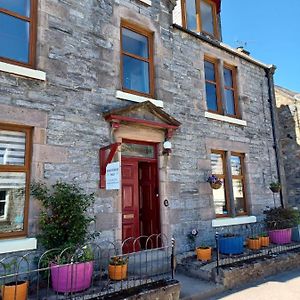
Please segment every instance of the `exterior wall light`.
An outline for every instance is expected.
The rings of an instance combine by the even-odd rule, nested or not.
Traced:
[[[171,148],[172,150],[172,145],[170,141],[169,142],[168,140],[164,142],[163,145],[163,150],[162,154],[165,155],[170,156],[168,155],[172,152]]]

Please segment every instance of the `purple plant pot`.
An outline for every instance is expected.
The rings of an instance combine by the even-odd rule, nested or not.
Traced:
[[[272,243],[279,244],[286,244],[291,243],[291,239],[292,229],[290,228],[285,229],[273,230],[269,231],[269,236]]]
[[[64,265],[60,265],[52,263],[50,268],[51,270],[51,277],[52,287],[54,291],[63,293],[70,292],[77,292],[82,291],[90,287],[92,278],[93,270],[93,263],[91,260],[90,262],[78,263]]]

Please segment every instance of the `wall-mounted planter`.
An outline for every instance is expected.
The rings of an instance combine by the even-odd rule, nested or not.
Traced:
[[[290,228],[285,229],[271,230],[269,232],[270,241],[273,243],[278,244],[286,244],[291,243],[292,229]]]
[[[219,252],[223,254],[239,254],[243,253],[244,247],[243,249],[244,239],[243,237],[239,235],[229,236],[222,236],[222,234],[219,238]]]

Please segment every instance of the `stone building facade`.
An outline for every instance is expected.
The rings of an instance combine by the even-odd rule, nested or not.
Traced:
[[[286,186],[288,201],[291,206],[296,206],[300,209],[300,136],[300,100],[299,93],[277,86],[275,87],[276,96],[276,103],[279,122],[280,136],[280,142],[282,150],[282,157],[284,165],[286,180]]]
[[[272,121],[269,100],[272,101],[272,81],[267,80],[273,66],[266,65],[239,51],[223,44],[220,40],[221,35],[219,15],[220,1],[206,1],[214,10],[216,36],[191,30],[182,21],[182,3],[174,0],[100,0],[74,1],[40,0],[31,2],[37,4],[37,30],[35,67],[23,67],[10,61],[0,59],[0,115],[1,131],[30,130],[26,138],[28,169],[18,171],[26,173],[26,184],[33,181],[42,180],[49,184],[61,179],[68,182],[75,181],[88,192],[94,192],[97,200],[89,213],[95,217],[95,229],[101,231],[101,236],[112,240],[121,239],[128,236],[132,227],[125,236],[124,189],[114,190],[99,188],[99,149],[120,142],[112,161],[121,161],[122,172],[130,167],[123,165],[122,144],[133,142],[147,142],[158,150],[155,161],[157,167],[155,196],[158,202],[157,208],[153,213],[158,231],[177,240],[177,251],[188,250],[187,236],[194,227],[199,231],[197,242],[214,242],[214,226],[252,222],[261,217],[265,207],[273,205],[273,198],[268,186],[278,175],[272,128]],[[133,93],[124,88],[127,82],[122,82],[121,64],[125,69],[124,56],[121,52],[121,29],[122,25],[131,39],[135,28],[140,28],[137,40],[141,42],[141,31],[152,42],[153,62],[153,74],[149,96]],[[2,252],[36,248],[35,237],[38,231],[39,203],[28,196],[28,188],[22,229],[15,232],[4,232],[0,241]],[[213,173],[212,162],[216,163],[215,168],[223,167],[226,197],[222,189],[218,192],[212,190],[207,180]],[[214,113],[208,106],[209,84],[218,86],[218,113]],[[233,91],[236,102],[236,115],[226,114],[225,100],[229,90]],[[163,150],[166,139],[172,143],[172,151],[169,156]],[[209,82],[209,73],[214,65],[215,83]],[[135,212],[126,214],[126,218],[136,217]],[[138,197],[140,185],[133,196]],[[229,85],[227,76],[235,82]],[[138,226],[142,226],[141,220],[137,219]],[[143,105],[136,102],[150,101]],[[139,173],[143,164],[139,161]],[[139,80],[137,75],[133,84]],[[222,204],[216,204],[216,198]],[[216,219],[216,213],[222,217]]]

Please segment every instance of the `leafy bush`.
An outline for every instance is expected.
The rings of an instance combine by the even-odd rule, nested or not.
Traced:
[[[267,229],[272,230],[291,228],[297,226],[300,222],[300,218],[299,211],[290,208],[286,208],[278,207],[276,208],[272,208],[268,210],[265,210],[264,213],[266,215],[265,220],[265,222]]]
[[[86,215],[87,210],[90,205],[94,203],[94,194],[85,194],[82,189],[74,184],[70,184],[59,181],[56,184],[52,185],[50,190],[44,183],[34,183],[31,187],[31,194],[43,203],[43,208],[40,214],[40,220],[39,220],[41,232],[38,237],[42,244],[47,249],[51,249],[55,248],[64,249],[68,247],[72,247],[83,244],[88,230],[88,225],[92,219]]]

